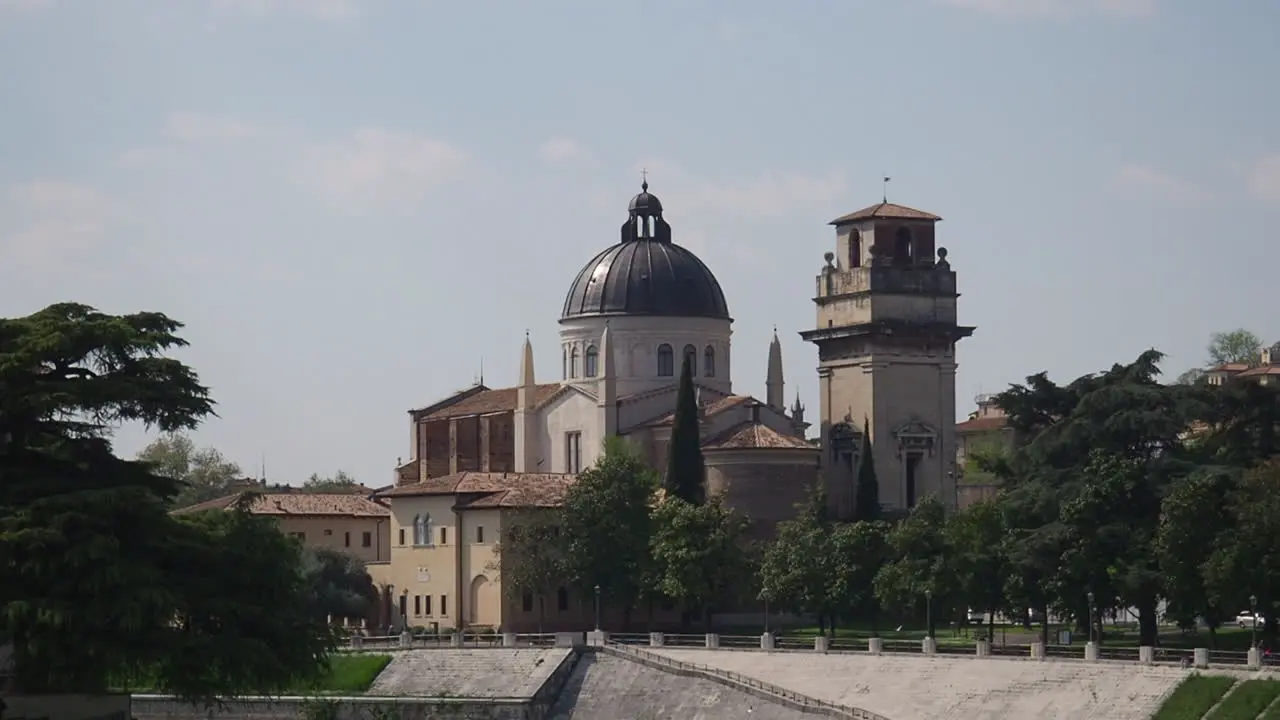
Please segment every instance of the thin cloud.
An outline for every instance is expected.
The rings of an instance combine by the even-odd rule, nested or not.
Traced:
[[[412,203],[422,200],[426,195],[463,175],[470,169],[471,163],[466,153],[445,141],[423,135],[371,127],[358,130],[341,142],[324,143],[311,148],[305,153],[304,167],[313,187],[336,200],[364,202],[381,201]]]
[[[108,223],[117,212],[115,204],[100,190],[86,185],[55,181],[36,181],[7,187],[3,193],[0,204],[12,224],[8,228],[0,227],[0,258],[27,266],[45,266],[55,264],[70,255],[90,248],[101,238]]]
[[[1206,199],[1206,193],[1199,186],[1170,174],[1150,167],[1137,164],[1126,164],[1118,169],[1114,177],[1114,185],[1118,188],[1145,192],[1185,201],[1200,201]]]
[[[539,156],[546,163],[552,165],[564,165],[589,161],[592,156],[589,150],[581,144],[571,139],[563,137],[555,137],[544,142],[538,149]]]
[[[1248,181],[1249,190],[1259,199],[1268,202],[1280,204],[1280,154],[1275,154],[1263,158],[1255,163],[1249,174]]]
[[[0,11],[27,12],[31,12],[49,7],[52,3],[52,0],[0,0]]]
[[[237,142],[266,136],[267,131],[262,127],[231,117],[188,112],[173,112],[166,118],[165,133],[168,138],[181,142],[201,143],[212,142]]]
[[[1158,11],[1157,0],[938,0],[944,5],[1006,18],[1063,18],[1079,15],[1097,15],[1116,18],[1144,18],[1154,16]]]
[[[258,17],[278,15],[287,15],[309,17],[330,21],[348,20],[357,17],[360,13],[360,2],[356,0],[211,0],[213,9],[222,12]]]
[[[782,217],[796,213],[830,208],[832,204],[849,193],[848,179],[841,173],[833,171],[824,175],[816,175],[799,172],[768,172],[741,178],[718,178],[698,176],[669,161],[656,159],[637,164],[636,171],[646,170],[655,193],[662,197],[667,207],[679,207],[681,213],[720,213],[735,217],[756,217],[767,218]],[[669,195],[676,203],[665,200]]]

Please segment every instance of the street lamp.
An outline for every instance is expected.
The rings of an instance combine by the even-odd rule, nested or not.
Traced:
[[[1252,620],[1251,637],[1251,647],[1256,649],[1257,645],[1256,641],[1257,629],[1257,599],[1256,595],[1252,595],[1249,597],[1250,605],[1250,612]]]
[[[1091,644],[1094,640],[1094,624],[1095,620],[1094,615],[1094,602],[1095,598],[1094,593],[1091,591],[1087,593],[1088,611],[1088,640]]]
[[[598,633],[601,629],[601,607],[600,598],[601,588],[597,583],[594,587],[595,607],[595,629]]]
[[[932,618],[932,608],[931,606],[932,590],[927,588],[925,592],[926,598],[926,620],[927,627],[926,629],[927,635],[931,640],[934,636]]]

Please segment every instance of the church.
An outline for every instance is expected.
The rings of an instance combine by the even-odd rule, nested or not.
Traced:
[[[624,436],[659,472],[665,468],[681,368],[688,360],[697,392],[708,491],[751,519],[751,536],[767,539],[807,496],[810,485],[822,477],[835,517],[852,517],[857,459],[864,431],[869,428],[882,506],[905,511],[929,494],[956,504],[955,345],[974,330],[957,324],[955,278],[944,248],[935,248],[936,215],[884,202],[835,219],[835,251],[827,252],[816,281],[816,327],[800,334],[818,347],[820,402],[818,437],[810,439],[803,405],[785,406],[782,352],[776,334],[769,346],[765,398],[734,393],[732,378],[732,318],[729,304],[712,270],[681,244],[646,181],[629,204],[618,242],[593,256],[570,281],[559,319],[560,369],[535,371],[531,340],[526,336],[520,353],[518,386],[498,389],[478,384],[409,413],[411,446],[408,462],[397,463],[395,486],[378,494],[391,507],[391,562],[371,573],[400,596],[400,615],[475,625],[527,626],[533,600],[514,601],[500,594],[493,545],[511,512],[557,505],[576,474],[596,463],[609,436]],[[563,592],[555,604],[559,612],[582,615]]]

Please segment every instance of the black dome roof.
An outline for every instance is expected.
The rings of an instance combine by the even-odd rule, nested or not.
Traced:
[[[727,304],[721,287],[709,268],[690,251],[671,242],[669,225],[662,219],[662,206],[657,197],[647,193],[647,182],[642,192],[633,198],[629,207],[629,218],[622,228],[622,241],[593,257],[576,276],[567,294],[561,319],[600,315],[633,315],[730,319]]]

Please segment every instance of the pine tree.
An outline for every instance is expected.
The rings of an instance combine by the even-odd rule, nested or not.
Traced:
[[[668,465],[664,486],[667,494],[697,505],[705,500],[704,476],[705,472],[700,440],[698,410],[692,375],[691,356],[685,356],[677,396],[677,402],[671,438]]]
[[[864,419],[864,426],[856,475],[856,492],[854,514],[854,521],[873,521],[880,519],[881,509],[878,494],[878,482],[876,478],[868,420]]]

